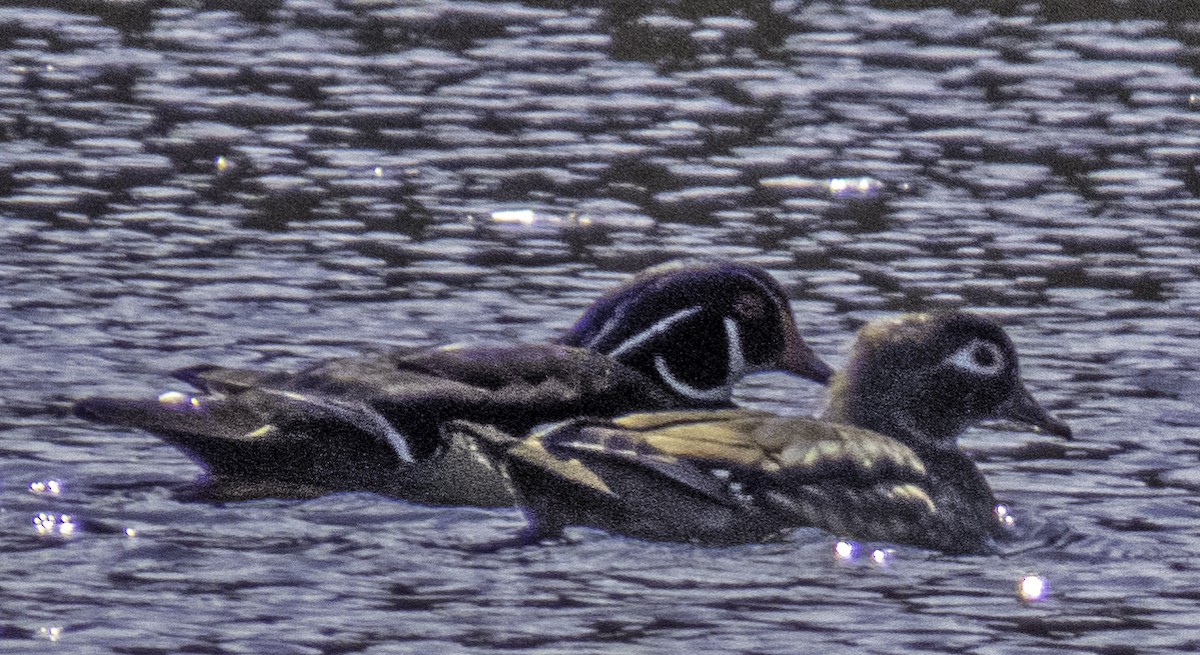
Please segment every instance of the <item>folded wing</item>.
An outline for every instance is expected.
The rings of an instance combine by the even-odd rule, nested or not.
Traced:
[[[525,439],[497,437],[493,428],[489,449],[505,461],[524,504],[540,526],[590,525],[641,538],[728,543],[760,540],[791,527],[814,526],[848,537],[912,542],[941,518],[931,475],[915,452],[886,436],[846,425],[747,411],[633,413],[610,421],[579,419],[547,427]],[[486,442],[490,438],[477,432],[475,436]]]

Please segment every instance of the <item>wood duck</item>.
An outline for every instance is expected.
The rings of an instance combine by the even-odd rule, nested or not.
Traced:
[[[565,525],[587,525],[639,538],[721,544],[758,541],[798,526],[817,526],[842,537],[910,544],[951,552],[988,552],[1005,532],[993,493],[978,469],[956,443],[961,431],[980,420],[1001,418],[1021,422],[1065,438],[1072,436],[1069,427],[1046,412],[1030,395],[1021,380],[1014,346],[998,324],[971,313],[913,314],[869,324],[859,332],[847,368],[834,376],[828,408],[820,419],[788,417],[738,409],[639,413],[613,419],[578,418],[545,428],[521,440],[498,429],[457,420],[444,426],[445,432],[479,440],[485,452],[502,463],[531,522],[525,541],[556,536]]]
[[[809,348],[798,333],[783,289],[760,267],[722,261],[675,261],[651,268],[601,297],[559,343],[449,346],[417,350],[400,350],[328,361],[296,373],[252,371],[203,366],[179,370],[173,375],[199,389],[201,394],[165,393],[156,400],[93,398],[76,403],[75,414],[88,420],[143,428],[185,452],[207,470],[197,491],[201,497],[222,500],[269,496],[304,497],[342,490],[372,491],[429,504],[508,506],[515,500],[506,482],[470,439],[443,439],[438,425],[450,419],[466,419],[522,435],[538,425],[577,416],[614,416],[633,411],[731,406],[731,385],[749,372],[780,369],[826,384],[832,372]]]
[[[796,331],[786,295],[776,280],[762,268],[726,261],[680,260],[649,268],[597,300],[559,342],[605,354],[665,384],[679,399],[681,406],[731,406],[732,386],[748,373],[779,369],[826,384],[834,371],[812,353]]]

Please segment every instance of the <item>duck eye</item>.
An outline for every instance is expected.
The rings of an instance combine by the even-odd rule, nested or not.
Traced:
[[[967,372],[979,375],[994,375],[1000,372],[1004,365],[1004,356],[999,347],[993,342],[976,339],[954,352],[947,360],[951,365]]]
[[[996,357],[994,352],[980,345],[975,347],[972,352],[972,358],[975,364],[984,368],[989,368],[995,366]]]

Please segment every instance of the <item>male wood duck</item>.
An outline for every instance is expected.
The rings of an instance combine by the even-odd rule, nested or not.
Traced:
[[[252,371],[203,366],[179,370],[173,375],[201,390],[198,396],[171,391],[154,400],[94,398],[78,402],[75,414],[89,420],[143,428],[185,452],[206,469],[198,495],[220,500],[270,496],[304,497],[342,490],[372,491],[425,503],[494,506],[511,505],[514,499],[507,483],[470,439],[442,439],[438,425],[450,419],[467,419],[521,435],[538,425],[577,416],[614,416],[633,411],[731,406],[731,385],[749,372],[780,369],[826,384],[832,372],[809,348],[798,333],[783,288],[759,267],[726,261],[687,261],[667,263],[647,270],[601,297],[559,343],[449,346],[330,360],[297,373]]]
[[[484,451],[502,463],[531,522],[526,541],[556,536],[566,525],[585,525],[640,538],[722,544],[758,541],[798,526],[817,526],[842,537],[911,544],[949,552],[987,552],[1005,532],[990,486],[955,441],[964,429],[980,420],[1004,418],[1070,439],[1070,428],[1046,412],[1029,394],[1020,378],[1015,347],[1000,326],[984,317],[962,312],[907,315],[869,324],[859,332],[847,368],[834,376],[828,408],[820,419],[788,417],[738,409],[639,413],[613,419],[578,418],[542,429],[521,440],[494,427],[456,421],[443,426],[447,433],[478,439]]]

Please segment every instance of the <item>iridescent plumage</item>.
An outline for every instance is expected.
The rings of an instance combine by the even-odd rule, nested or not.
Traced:
[[[478,455],[471,440],[445,439],[439,429],[446,420],[467,419],[523,435],[536,425],[582,415],[607,417],[638,410],[730,406],[730,384],[748,372],[781,368],[824,383],[831,373],[799,337],[783,289],[760,268],[723,261],[685,261],[653,267],[601,297],[558,344],[479,345],[393,351],[324,362],[299,372],[259,372],[200,365],[174,374],[200,391],[196,394],[171,393],[154,400],[96,398],[79,401],[75,412],[86,419],[143,428],[184,451],[206,469],[203,495],[224,499],[263,496],[308,496],[340,490],[366,490],[433,504],[506,505],[513,501],[510,490],[488,460]]]

